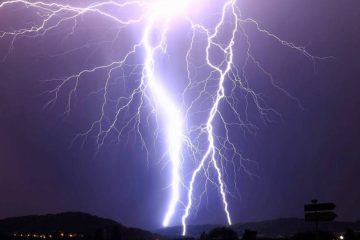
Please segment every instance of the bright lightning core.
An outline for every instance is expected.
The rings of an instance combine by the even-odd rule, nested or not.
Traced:
[[[158,137],[158,132],[165,141],[166,158],[170,168],[171,178],[168,183],[170,196],[162,224],[167,226],[181,222],[185,236],[188,217],[198,208],[207,192],[208,185],[214,185],[218,190],[227,223],[231,224],[231,213],[228,199],[231,184],[237,186],[237,174],[239,169],[251,175],[244,164],[251,161],[242,156],[240,149],[236,144],[233,132],[246,131],[253,132],[257,129],[251,122],[247,112],[249,105],[254,106],[262,119],[266,121],[275,111],[267,107],[261,95],[254,91],[250,86],[246,72],[249,67],[255,66],[268,78],[275,88],[291,97],[288,93],[275,84],[271,76],[252,53],[252,47],[247,27],[252,27],[260,33],[283,46],[293,49],[313,61],[318,58],[308,53],[306,49],[283,40],[264,29],[253,19],[243,18],[237,0],[208,1],[164,0],[143,1],[139,0],[104,1],[83,6],[73,6],[57,2],[21,0],[11,0],[0,3],[0,11],[9,11],[14,7],[34,14],[34,20],[0,31],[0,38],[8,41],[10,45],[8,52],[4,54],[4,60],[10,54],[17,41],[44,37],[56,33],[65,34],[64,41],[68,40],[85,29],[87,17],[102,21],[106,20],[108,25],[101,27],[109,31],[100,40],[65,50],[57,55],[63,57],[90,47],[96,49],[100,46],[114,46],[128,33],[134,30],[139,37],[128,37],[126,41],[122,40],[123,47],[115,52],[115,60],[107,60],[94,66],[88,64],[82,69],[65,77],[58,77],[48,80],[56,86],[45,93],[50,98],[46,106],[53,106],[62,94],[67,96],[66,113],[70,113],[82,85],[90,76],[105,72],[105,77],[100,79],[101,85],[97,90],[90,93],[91,96],[100,96],[101,102],[98,118],[83,132],[77,135],[74,141],[94,138],[99,148],[116,133],[118,140],[134,131],[148,154],[148,143],[144,135],[144,127],[151,125],[149,119],[155,119],[157,123],[154,129],[154,142]],[[194,3],[197,8],[212,9],[208,6],[216,6],[214,12],[198,15],[194,9]],[[187,28],[187,34],[173,36],[176,27]],[[169,90],[170,85],[180,86],[175,91]],[[115,85],[120,94],[114,96]],[[183,43],[176,46],[180,41],[174,38],[181,38]],[[180,78],[183,85],[175,84]]]
[[[189,1],[190,0],[182,0],[184,1],[178,0],[157,0],[153,5],[152,9],[151,10],[151,15],[156,16],[154,15],[160,16],[171,17],[175,17],[181,14],[185,13],[186,8],[188,7]]]

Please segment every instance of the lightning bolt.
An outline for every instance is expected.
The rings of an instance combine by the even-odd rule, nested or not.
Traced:
[[[214,33],[210,33],[206,30],[207,35],[206,62],[209,67],[219,74],[219,81],[214,102],[213,102],[208,119],[206,123],[206,130],[208,137],[208,147],[198,166],[193,173],[191,178],[189,191],[188,192],[188,203],[185,209],[185,213],[182,217],[183,232],[181,234],[186,235],[186,220],[189,215],[189,212],[192,204],[193,186],[196,178],[199,172],[203,167],[207,159],[210,158],[217,174],[217,178],[227,220],[228,224],[231,225],[231,220],[226,197],[225,188],[223,180],[222,173],[216,158],[217,149],[214,142],[213,123],[215,116],[218,111],[220,102],[225,96],[224,82],[227,75],[231,70],[233,63],[233,48],[237,29],[238,17],[235,11],[235,1],[229,1],[223,6],[221,19],[215,28]],[[215,39],[219,32],[220,27],[224,24],[225,15],[228,8],[232,9],[235,25],[233,29],[231,38],[228,44],[222,50],[225,55],[225,69],[221,69],[221,66],[213,64],[210,58],[210,50],[212,45],[216,45]]]
[[[178,106],[174,103],[171,98],[159,83],[154,71],[155,59],[154,54],[159,49],[164,52],[166,51],[166,40],[165,38],[169,23],[166,18],[161,34],[161,38],[159,42],[156,46],[152,46],[150,38],[155,24],[156,19],[161,17],[163,12],[161,11],[154,11],[154,14],[149,17],[143,37],[143,41],[145,50],[145,65],[142,80],[143,84],[146,81],[149,88],[155,101],[157,106],[155,109],[160,110],[164,114],[166,132],[167,132],[169,158],[170,158],[172,166],[171,175],[172,175],[171,188],[172,188],[171,199],[165,216],[163,222],[163,226],[168,226],[171,219],[175,212],[175,209],[180,197],[180,176],[181,158],[180,160],[181,152],[181,147],[183,139],[183,133],[182,124],[183,118]]]
[[[98,151],[108,138],[113,138],[113,134],[117,134],[117,142],[123,135],[136,133],[148,157],[148,146],[142,127],[151,125],[150,121],[152,117],[156,120],[155,139],[160,131],[166,143],[166,154],[170,168],[171,178],[169,182],[170,197],[162,223],[164,227],[174,223],[173,218],[181,211],[182,234],[186,235],[187,222],[192,210],[196,211],[206,194],[209,183],[217,188],[222,202],[227,224],[232,225],[228,199],[230,193],[228,179],[232,179],[237,190],[237,172],[241,170],[250,175],[255,175],[246,169],[246,163],[255,163],[242,155],[231,134],[234,129],[252,132],[257,130],[248,117],[247,110],[252,103],[264,121],[271,121],[269,115],[278,113],[267,106],[261,94],[251,89],[246,72],[247,68],[251,65],[259,69],[270,81],[272,86],[297,102],[296,98],[276,84],[272,76],[253,55],[251,41],[246,27],[251,27],[270,39],[301,54],[314,63],[320,58],[309,53],[305,48],[284,40],[263,28],[252,18],[243,18],[237,0],[221,0],[221,7],[213,17],[214,23],[204,20],[193,11],[209,3],[204,0],[193,1],[187,0],[149,0],[105,1],[84,6],[74,6],[57,2],[21,0],[11,0],[0,3],[0,11],[10,11],[14,8],[33,13],[35,20],[10,29],[0,30],[0,39],[7,40],[9,44],[8,52],[4,53],[4,62],[11,53],[17,41],[44,37],[48,34],[66,29],[65,40],[76,34],[85,16],[94,16],[98,19],[106,19],[116,27],[110,28],[111,37],[67,50],[56,56],[62,56],[91,47],[107,45],[114,46],[122,33],[128,29],[135,29],[141,33],[140,39],[129,39],[130,46],[117,54],[116,60],[83,69],[76,73],[63,77],[54,78],[46,81],[56,86],[44,93],[50,98],[44,107],[50,107],[57,103],[60,95],[65,94],[67,98],[65,113],[69,114],[82,82],[89,76],[99,73],[105,73],[102,86],[89,95],[100,95],[102,100],[98,118],[83,132],[75,136],[74,141],[81,140],[85,143],[91,136],[96,140]],[[185,36],[188,46],[186,53],[182,58],[185,62],[186,70],[182,77],[186,80],[185,87],[176,93],[172,93],[163,82],[175,81],[162,73],[161,62],[165,62],[164,57],[171,57],[168,53],[172,27],[179,22],[188,27],[191,37]],[[113,89],[119,85],[123,87],[119,96],[114,97]],[[243,53],[242,62],[237,58],[241,49]],[[126,16],[118,12],[137,12]],[[203,190],[195,194],[199,184]],[[233,172],[232,177],[228,173],[230,168]]]

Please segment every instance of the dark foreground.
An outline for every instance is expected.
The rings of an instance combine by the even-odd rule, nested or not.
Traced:
[[[189,226],[189,237],[183,238],[179,236],[180,228],[176,227],[158,230],[154,233],[140,229],[127,227],[120,224],[115,221],[98,217],[83,213],[63,213],[38,216],[29,216],[5,219],[0,221],[0,240],[45,239],[63,240],[67,239],[98,240],[173,240],[177,239],[222,240],[233,240],[242,239],[247,240],[264,239],[279,239],[300,240],[304,239],[315,240],[360,240],[360,222],[334,222],[321,225],[321,231],[315,232],[312,224],[306,223],[301,219],[282,219],[260,222],[241,224],[236,224],[230,228],[212,225],[193,226]]]

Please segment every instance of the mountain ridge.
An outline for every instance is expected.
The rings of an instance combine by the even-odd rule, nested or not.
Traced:
[[[67,233],[75,233],[78,235],[83,235],[87,239],[94,239],[97,234],[106,236],[117,235],[121,235],[121,239],[165,239],[157,234],[137,228],[127,227],[113,220],[99,217],[87,213],[79,212],[64,212],[64,213],[37,215],[32,215],[6,218],[0,220],[0,236],[12,236],[17,233],[21,234],[52,234],[56,233],[59,234],[64,232]]]
[[[234,224],[229,227],[234,230],[240,235],[242,235],[246,229],[257,231],[260,236],[272,237],[287,236],[291,236],[297,233],[302,232],[307,232],[314,231],[315,227],[314,223],[305,222],[304,219],[298,218],[280,218],[276,219],[241,223]],[[352,229],[360,232],[360,221],[353,222],[347,221],[335,221],[333,222],[329,222],[319,223],[319,228],[322,230],[332,232],[344,232],[348,229]],[[218,227],[225,226],[220,224],[206,224],[202,225],[188,225],[187,230],[188,234],[192,236],[199,236],[203,232],[208,232],[212,229]],[[176,226],[163,229],[159,229],[154,232],[166,236],[178,236],[181,232],[181,226]]]
[[[177,226],[159,229],[152,232],[146,230],[124,226],[116,221],[111,219],[98,217],[87,213],[79,212],[64,212],[55,214],[31,215],[5,218],[0,220],[0,235],[4,235],[9,236],[15,233],[46,233],[63,232],[83,234],[88,239],[93,239],[97,231],[101,230],[103,234],[108,235],[114,234],[114,230],[123,237],[121,239],[167,239],[170,237],[180,237],[182,228]],[[291,236],[299,232],[306,232],[314,230],[314,223],[309,223],[299,218],[281,218],[277,219],[249,222],[235,224],[230,227],[241,236],[247,228],[258,232],[259,236],[273,237],[286,236]],[[320,230],[334,232],[343,232],[349,229],[360,231],[360,221],[354,222],[337,221],[333,222],[319,223]],[[188,225],[187,232],[189,236],[198,236],[203,232],[208,232],[212,229],[224,225],[216,224],[206,224],[202,225]]]

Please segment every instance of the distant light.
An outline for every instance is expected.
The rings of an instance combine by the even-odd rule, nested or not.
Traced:
[[[342,236],[341,234],[339,237],[340,240],[343,240],[344,238],[343,234]]]

